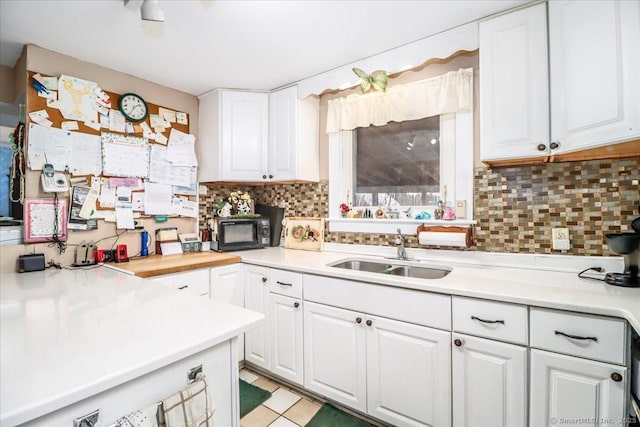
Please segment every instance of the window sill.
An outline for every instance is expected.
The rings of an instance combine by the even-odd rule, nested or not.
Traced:
[[[477,224],[477,221],[464,219],[450,220],[427,220],[405,219],[384,219],[340,218],[327,218],[330,232],[349,232],[360,233],[383,234],[396,234],[399,227],[403,234],[415,235],[418,226],[422,224],[428,225],[451,226],[465,227]]]

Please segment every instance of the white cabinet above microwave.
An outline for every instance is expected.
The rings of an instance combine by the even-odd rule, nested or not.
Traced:
[[[300,101],[297,96],[297,86],[278,91],[266,93],[231,90],[216,90],[199,98],[199,132],[198,153],[200,182],[224,181],[249,182],[315,181],[319,180],[319,98],[310,97]]]

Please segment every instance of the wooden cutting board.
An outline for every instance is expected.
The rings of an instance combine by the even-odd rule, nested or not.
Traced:
[[[324,244],[324,219],[311,217],[286,217],[285,234],[285,248],[318,251],[322,251]]]

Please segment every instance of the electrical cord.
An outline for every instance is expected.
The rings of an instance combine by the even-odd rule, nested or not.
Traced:
[[[56,247],[59,253],[60,254],[64,253],[67,246],[65,242],[60,239],[59,232],[59,218],[58,194],[57,191],[54,195],[54,211],[53,228],[53,232],[51,238],[49,239],[51,243],[47,246],[52,247]]]
[[[583,274],[589,271],[595,271],[601,273],[605,272],[603,271],[605,270],[601,267],[589,267],[578,273],[578,277],[580,278],[594,280],[600,281],[604,281],[604,279],[595,277],[586,276]]]

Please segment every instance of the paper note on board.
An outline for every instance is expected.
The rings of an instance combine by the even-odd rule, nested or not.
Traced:
[[[60,110],[64,118],[71,120],[85,121],[90,120],[97,121],[98,115],[96,111],[93,107],[95,102],[96,97],[93,91],[98,85],[94,82],[83,80],[72,76],[61,75],[58,81],[58,97],[60,104]]]
[[[166,122],[172,123],[176,122],[176,113],[175,111],[159,107],[159,116],[163,118]]]
[[[109,115],[110,122],[109,129],[113,131],[124,133],[125,131],[125,127],[126,123],[124,115],[120,111],[116,110],[110,110]]]
[[[102,142],[103,166],[104,175],[114,176],[144,178],[148,177],[149,171],[149,144],[145,138],[115,134],[106,132],[102,132],[101,137]]]
[[[78,122],[76,121],[66,121],[61,123],[61,127],[63,130],[74,131],[72,130],[77,130],[79,129]]]
[[[55,91],[51,91],[47,92],[38,92],[38,96],[44,98],[51,100],[57,100],[57,92]]]
[[[46,88],[51,91],[57,91],[58,89],[58,77],[52,76],[50,77],[42,77],[42,83],[45,87]]]
[[[145,192],[144,190],[145,197],[144,199],[145,213],[149,215],[170,215],[172,210],[172,186],[170,185],[145,182]]]
[[[188,125],[188,117],[187,113],[183,112],[176,112],[176,119],[177,123],[185,125]]]
[[[133,192],[132,195],[132,207],[134,212],[144,212],[144,192]]]
[[[175,129],[171,129],[167,151],[167,160],[173,163],[174,166],[197,166],[197,159],[195,153],[195,136],[181,132]]]
[[[103,185],[100,192],[99,200],[101,207],[106,208],[111,208],[115,207],[116,197],[116,188],[107,187]]]
[[[134,223],[132,204],[128,202],[116,202],[115,208],[116,222],[116,228],[121,229],[135,229],[135,221]]]
[[[180,197],[174,197],[172,204],[172,214],[177,215],[194,218],[198,218],[198,203],[195,201],[189,201],[188,199]]]

